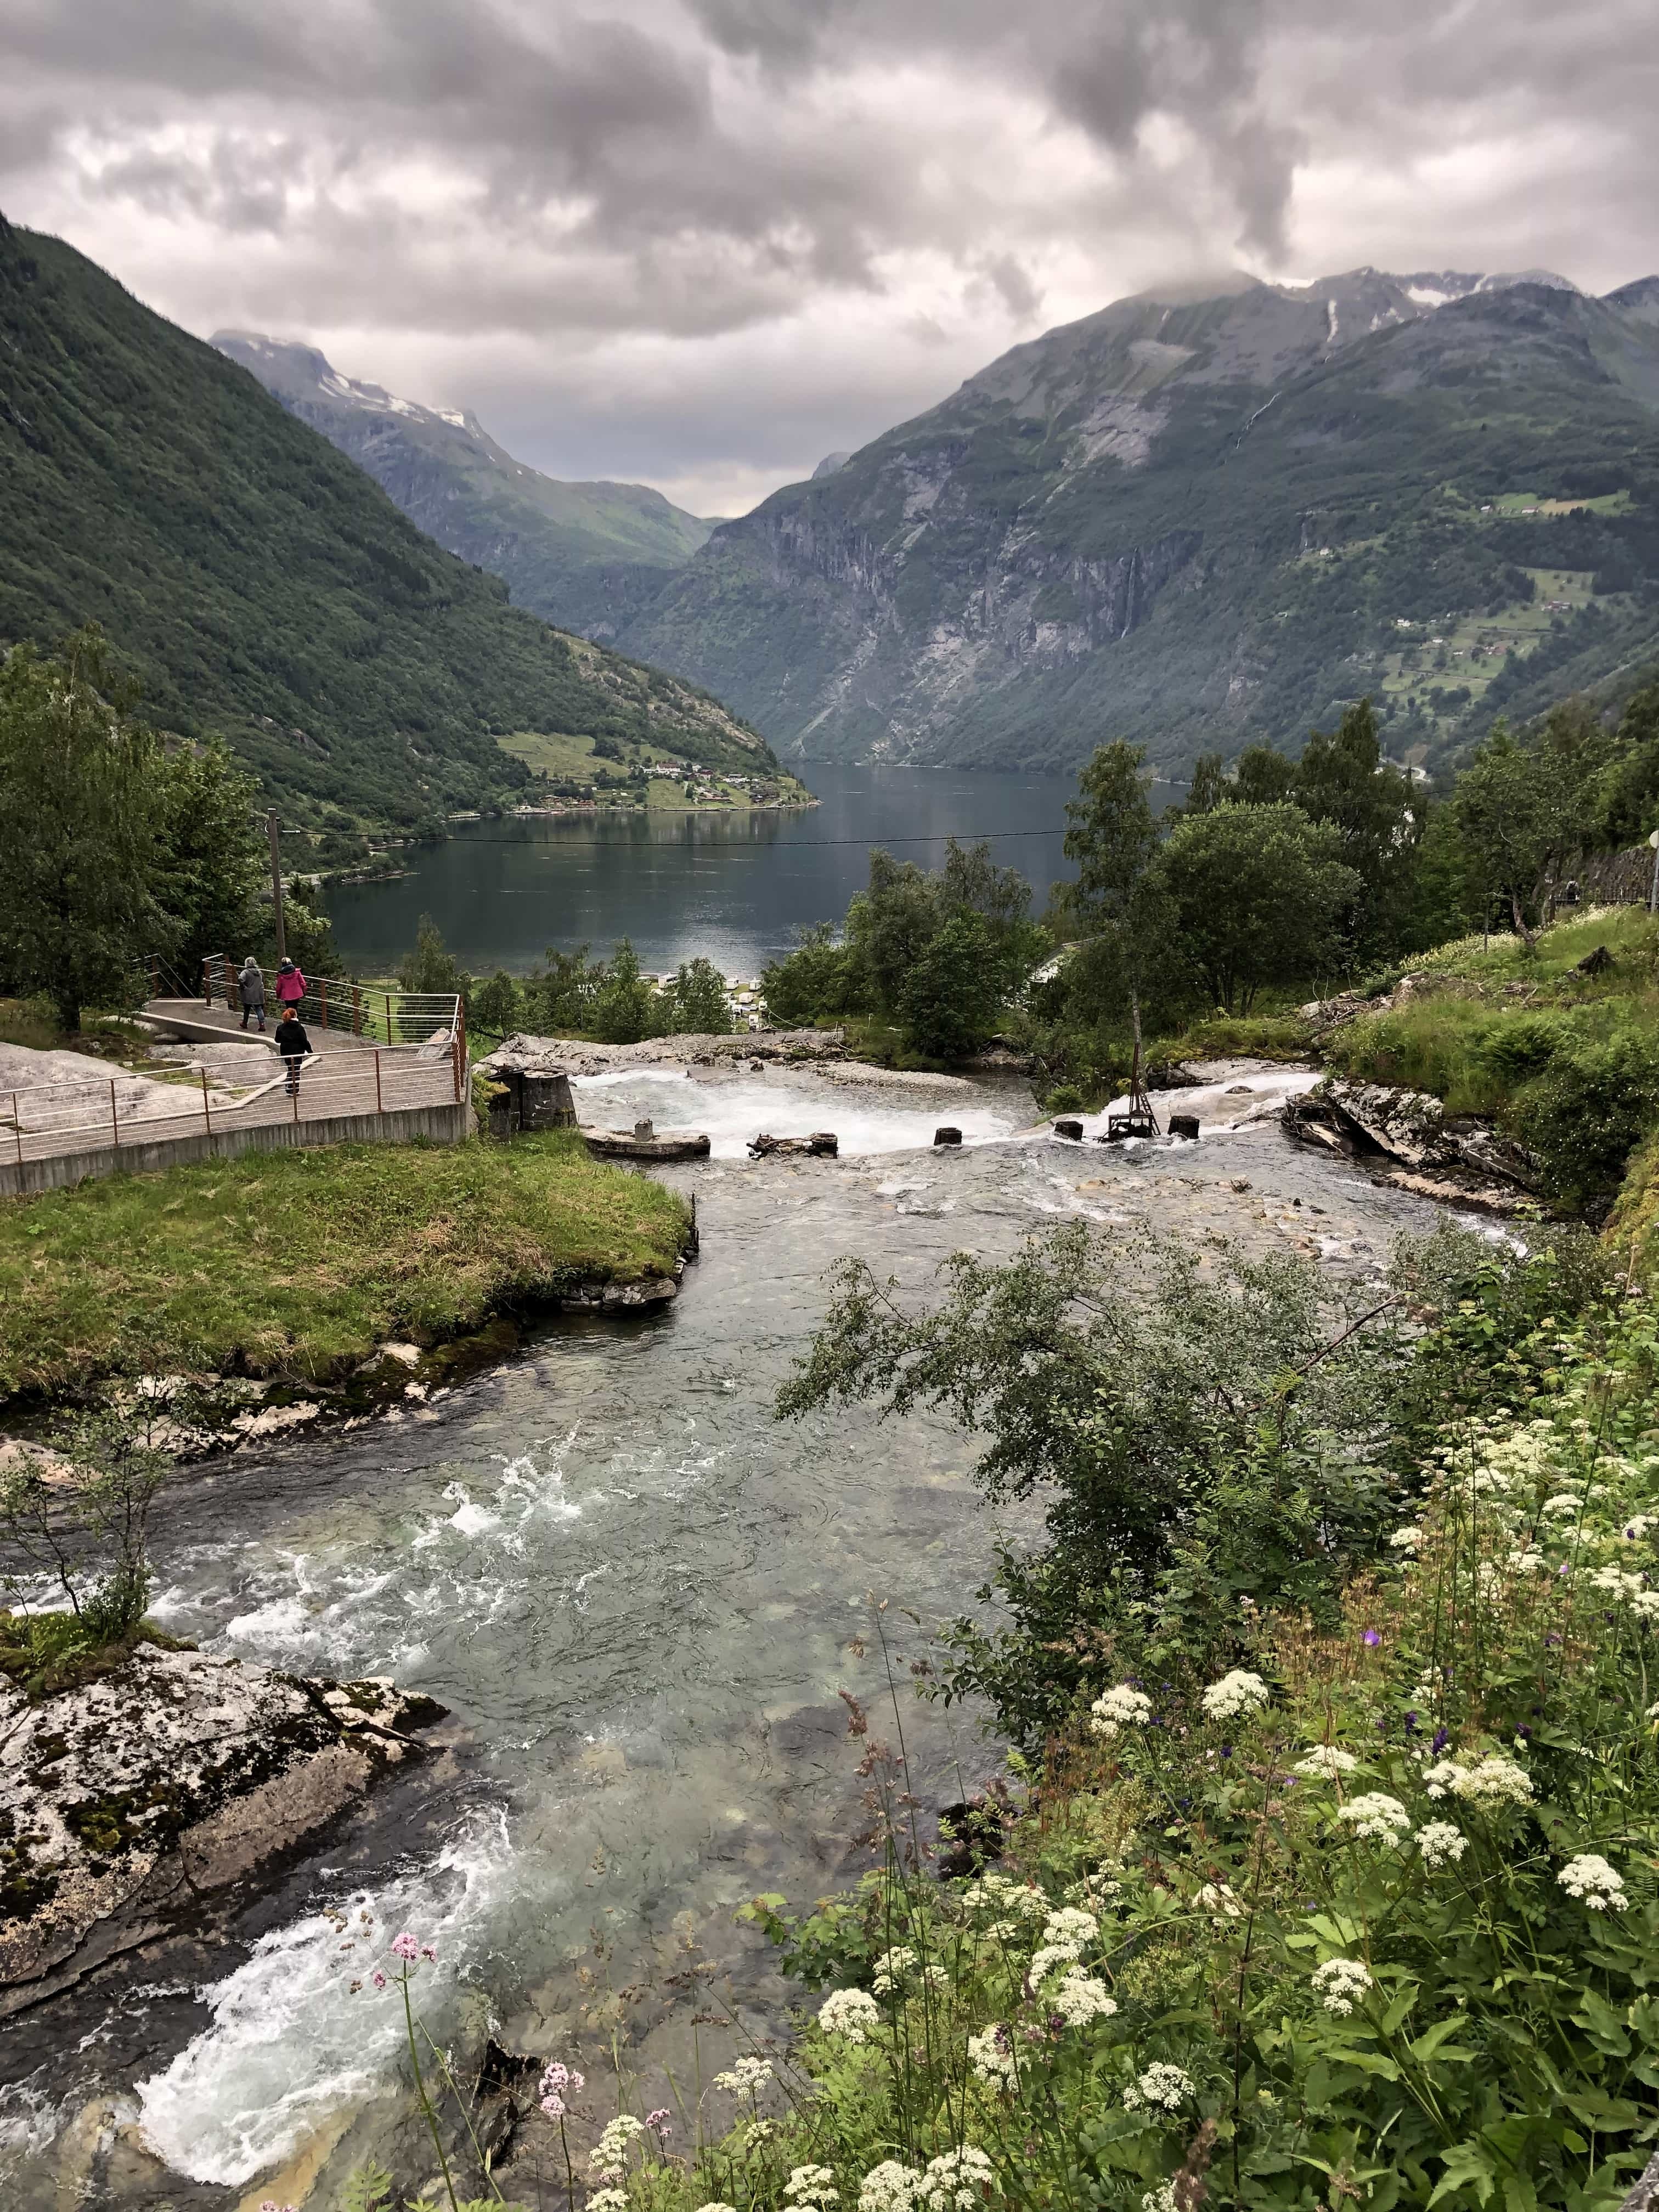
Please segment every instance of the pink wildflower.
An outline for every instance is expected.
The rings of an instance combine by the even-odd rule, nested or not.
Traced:
[[[399,1934],[393,1941],[391,1947],[393,1955],[399,1959],[411,1963],[416,1960],[419,1955],[420,1948],[416,1938],[409,1932],[405,1931]]]
[[[387,1978],[384,1972],[376,1968],[371,1977],[372,1986],[378,1991],[382,1991],[387,1987]]]
[[[539,2100],[540,2109],[550,2118],[559,2118],[566,2112],[566,2106],[563,2099],[556,2093],[550,2092]]]
[[[420,1947],[420,1955],[422,1960],[428,1961],[435,1961],[437,1957],[435,1946],[429,1943],[422,1943]]]
[[[660,2140],[665,2140],[672,2132],[671,2113],[668,2108],[659,2108],[647,2113],[646,2117],[646,2125],[655,2132]]]

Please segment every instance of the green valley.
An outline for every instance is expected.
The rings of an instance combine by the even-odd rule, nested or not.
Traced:
[[[677,754],[731,771],[769,773],[776,764],[762,738],[696,688],[559,631],[507,603],[503,584],[435,547],[367,476],[221,354],[147,309],[83,255],[0,221],[0,493],[9,523],[0,550],[0,644],[30,639],[46,647],[88,620],[100,623],[153,721],[192,741],[221,732],[292,822],[313,830],[434,826],[451,811],[510,804],[527,793],[531,774],[497,739],[522,730],[629,743],[649,738]]]

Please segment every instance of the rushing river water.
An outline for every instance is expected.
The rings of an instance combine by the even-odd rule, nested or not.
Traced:
[[[942,864],[947,836],[991,836],[996,862],[1017,867],[1033,885],[1039,910],[1053,882],[1073,873],[1061,850],[1072,777],[810,763],[803,773],[821,803],[804,811],[521,818],[461,826],[448,842],[404,854],[405,874],[389,881],[337,887],[327,900],[341,951],[361,971],[386,972],[412,947],[420,915],[432,915],[450,948],[472,973],[526,972],[552,946],[566,952],[586,942],[604,955],[626,933],[647,969],[659,971],[701,953],[727,975],[749,976],[791,947],[800,927],[842,918],[850,898],[867,880],[869,851],[875,842],[929,868]]]
[[[214,1946],[180,1934],[9,2030],[0,2073],[0,2198],[9,2209],[254,2207],[265,2196],[331,2207],[345,2172],[369,2151],[426,2174],[398,2066],[402,2018],[393,1998],[349,1989],[368,1966],[325,1910],[371,1905],[386,1932],[405,1925],[440,1948],[421,1984],[435,2026],[465,2045],[491,2019],[514,2048],[583,2057],[598,2084],[613,2032],[652,2103],[687,2096],[733,2048],[726,2008],[757,2039],[779,2031],[792,1996],[732,1909],[761,1889],[809,1899],[867,1865],[842,1689],[880,1707],[885,1672],[872,1598],[903,1679],[927,1628],[964,1607],[990,1563],[994,1530],[972,1486],[970,1443],[927,1419],[884,1426],[866,1413],[779,1425],[770,1402],[825,1306],[824,1270],[850,1254],[916,1286],[957,1247],[1001,1254],[1043,1223],[1073,1217],[1290,1244],[1364,1277],[1380,1267],[1398,1230],[1429,1224],[1431,1208],[1291,1146],[1263,1114],[1287,1087],[1283,1074],[1188,1097],[1212,1132],[1200,1145],[1097,1149],[1030,1134],[1023,1087],[835,1086],[811,1074],[731,1081],[666,1073],[605,1080],[605,1119],[696,1121],[729,1156],[760,1117],[841,1130],[839,1161],[715,1159],[665,1173],[697,1198],[703,1250],[674,1307],[642,1322],[554,1325],[520,1358],[388,1420],[216,1461],[183,1478],[161,1538],[161,1619],[214,1650],[314,1674],[391,1673],[451,1708],[450,1747],[323,1852],[279,1875]],[[917,1795],[937,1808],[996,1766],[972,1715],[905,1698],[901,1714]],[[976,1139],[957,1152],[915,1149],[945,1119]],[[536,2121],[515,2185],[535,2202]]]

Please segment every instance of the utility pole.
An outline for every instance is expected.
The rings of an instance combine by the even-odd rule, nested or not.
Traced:
[[[267,823],[274,903],[276,952],[279,963],[286,956],[283,911],[283,887],[280,857],[280,836],[278,817],[275,808],[267,813]]]

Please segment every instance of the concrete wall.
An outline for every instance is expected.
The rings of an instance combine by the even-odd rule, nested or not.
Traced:
[[[464,1141],[471,1133],[473,1110],[465,1102],[364,1115],[283,1121],[141,1144],[106,1146],[19,1164],[0,1158],[0,1195],[27,1195],[118,1173],[148,1173],[191,1162],[233,1158],[247,1152],[313,1148],[360,1142],[402,1143],[421,1139],[447,1145]]]

